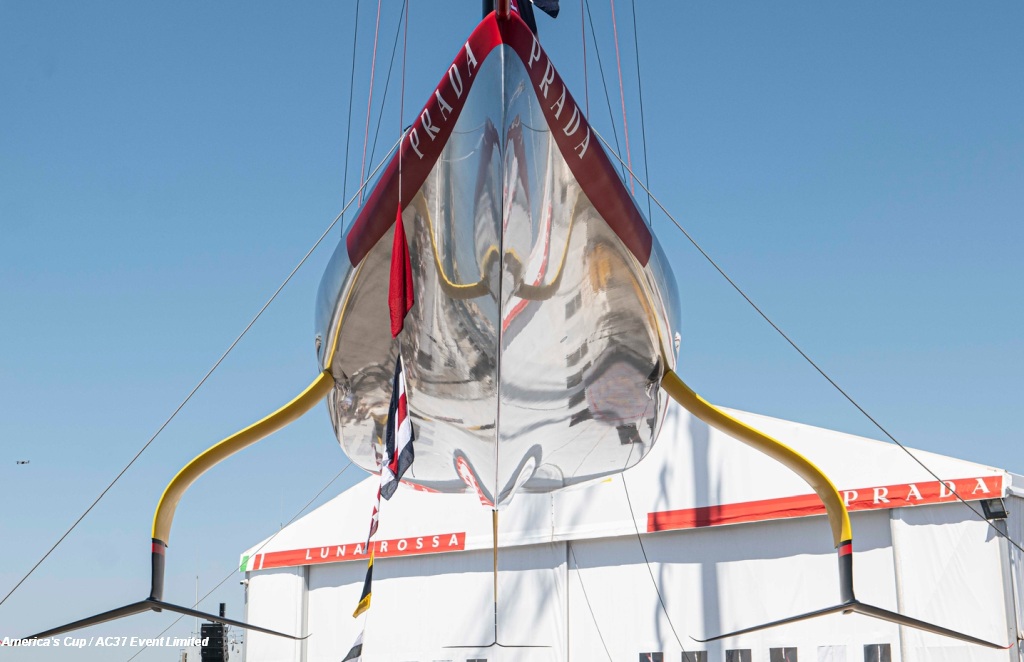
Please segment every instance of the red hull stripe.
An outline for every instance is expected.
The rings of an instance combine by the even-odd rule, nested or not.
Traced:
[[[595,208],[641,264],[646,265],[650,256],[653,238],[641,215],[575,102],[532,33],[517,15],[500,21],[492,13],[479,24],[460,51],[402,141],[398,154],[394,155],[347,235],[346,241],[351,264],[357,265],[395,222],[391,211],[397,203],[404,208],[422,186],[445,146],[460,115],[482,62],[499,44],[507,44],[519,56],[530,75],[553,136],[563,157]],[[400,160],[403,168],[400,201],[398,172]]]
[[[825,514],[825,508],[816,494],[806,495],[677,510],[652,512],[648,514],[648,532],[705,527]],[[986,476],[952,480],[941,483],[937,481],[840,490],[850,511],[886,509],[957,501],[954,490],[967,501],[1002,497],[1002,476]]]
[[[365,541],[334,545],[270,552],[260,555],[258,562],[254,559],[252,570],[363,560],[368,558]],[[375,559],[384,558],[441,553],[465,550],[466,532],[458,532],[400,538],[372,542]]]
[[[549,127],[562,156],[586,195],[597,211],[642,265],[646,266],[650,256],[653,238],[634,202],[600,145],[597,136],[593,135],[587,121],[557,71],[533,34],[518,16],[513,20],[502,21],[499,25],[503,41],[515,51],[526,68]]]

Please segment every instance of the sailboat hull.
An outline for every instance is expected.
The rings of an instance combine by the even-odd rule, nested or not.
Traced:
[[[674,367],[677,300],[670,271],[642,216],[543,50],[518,18],[498,22],[492,14],[470,37],[403,141],[402,146],[337,249],[321,285],[318,307],[318,348],[322,365],[337,381],[327,403],[341,447],[359,465],[372,472],[379,466],[394,363],[400,351],[406,366],[410,412],[416,432],[416,462],[404,480],[421,488],[447,492],[475,491],[486,505],[502,505],[519,489],[545,492],[621,471],[642,460],[657,438],[666,398],[658,385],[665,370]],[[387,300],[395,214],[400,205],[410,252],[416,301],[398,339],[390,338]]]

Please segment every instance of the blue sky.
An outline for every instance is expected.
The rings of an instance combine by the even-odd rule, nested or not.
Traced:
[[[342,207],[346,146],[349,153],[349,195],[358,183],[376,3],[361,4],[351,140],[345,140],[355,3],[18,3],[0,0],[0,463],[0,596],[33,564],[142,445],[238,333]],[[750,3],[640,3],[637,19],[651,188],[688,230],[794,339],[905,444],[1024,473],[1017,419],[1022,400],[1024,201],[1024,4],[1009,2]],[[162,488],[177,469],[205,447],[278,406],[308,383],[315,371],[312,323],[315,290],[330,247],[318,251],[209,382],[79,528],[0,610],[0,636],[19,635],[142,598],[147,589],[149,520]],[[658,213],[654,229],[673,259],[683,306],[681,374],[716,403],[878,438],[877,433],[761,321]],[[168,598],[183,603],[225,577],[242,549],[279,528],[345,464],[321,409],[204,477],[180,506],[169,554]],[[404,113],[407,124],[478,19],[479,3],[412,1]],[[591,120],[606,137],[622,132],[608,4],[591,5],[615,118],[609,118],[591,41],[587,53]],[[584,97],[579,4],[569,0],[557,22],[540,17],[542,40],[578,98]],[[643,156],[630,4],[617,3],[633,163],[639,173]],[[379,107],[400,1],[384,1],[373,116]],[[94,633],[153,636],[172,621],[168,616],[146,614]],[[395,69],[375,159],[397,138],[399,70]],[[242,594],[234,576],[202,608],[226,601],[231,615],[241,616]],[[5,652],[11,660],[58,659],[53,651]],[[75,660],[117,659],[102,650],[86,649]],[[353,469],[324,495],[333,495],[360,477]],[[135,659],[166,659],[170,650],[149,650]],[[168,634],[186,636],[193,625],[187,619]]]

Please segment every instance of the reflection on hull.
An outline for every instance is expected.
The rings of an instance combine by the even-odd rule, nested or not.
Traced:
[[[592,143],[586,160],[557,141],[569,129],[551,119],[576,116],[569,128],[589,136],[589,129],[536,43],[524,42],[521,34],[501,34],[504,43],[479,45],[484,22],[468,43],[412,131],[404,159],[416,161],[429,145],[411,140],[417,133],[434,138],[429,126],[441,117],[454,123],[418,189],[405,192],[402,219],[410,246],[416,302],[397,341],[388,336],[387,292],[393,228],[372,236],[373,214],[393,214],[397,199],[371,198],[347,238],[339,247],[321,286],[317,331],[335,344],[320,350],[324,364],[338,384],[327,400],[333,425],[344,451],[366,470],[377,471],[390,391],[391,371],[399,349],[406,363],[410,411],[417,434],[417,461],[404,480],[431,490],[476,492],[484,504],[503,505],[519,490],[547,491],[617,472],[637,463],[656,440],[666,396],[659,387],[663,372],[674,364],[674,293],[661,252],[637,250],[647,232],[641,221],[627,242],[621,227],[642,218],[618,178],[611,207],[608,190],[599,192],[604,210],[629,207],[631,217],[607,219],[580,184],[579,169],[607,157]],[[454,88],[453,70],[464,80]],[[386,174],[377,189],[387,189]]]

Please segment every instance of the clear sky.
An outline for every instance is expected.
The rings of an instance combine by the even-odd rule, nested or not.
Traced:
[[[346,131],[355,2],[260,3],[0,2],[0,586],[2,597],[134,454],[239,332],[341,208],[347,147],[350,195],[359,180],[376,3],[361,2],[351,142]],[[1010,2],[640,2],[637,19],[650,186],[690,232],[793,338],[905,444],[1024,473],[1019,426],[1024,362],[1024,277],[1024,3]],[[312,326],[314,294],[331,247],[318,251],[209,382],[85,521],[0,610],[0,636],[18,636],[143,598],[148,590],[149,520],[162,489],[178,468],[210,444],[276,408],[308,383],[316,371]],[[712,402],[878,438],[880,434],[825,384],[721,279],[658,213],[654,229],[673,259],[683,305],[681,373]],[[184,604],[228,575],[242,550],[273,532],[345,465],[323,408],[204,476],[179,507],[169,556],[167,598]],[[591,121],[609,138],[622,124],[608,2],[591,4],[614,117],[608,115],[592,42],[587,49],[588,85],[584,86],[579,3],[567,0],[558,21],[539,17],[542,40],[579,100],[589,95]],[[412,1],[404,119],[410,121],[479,17],[479,1]],[[638,173],[644,158],[630,2],[618,0],[617,9],[632,157]],[[91,648],[71,654],[39,650],[4,651],[4,660],[127,660],[136,650]],[[384,0],[374,103],[376,117],[401,2]],[[174,618],[152,614],[92,629],[90,635],[155,636]],[[397,139],[401,45],[374,161]],[[242,617],[238,574],[200,607],[211,612],[224,600],[231,616]],[[177,650],[151,649],[136,660],[176,660]],[[362,476],[352,469],[324,495],[330,497]],[[187,636],[195,625],[187,618],[167,634]]]

